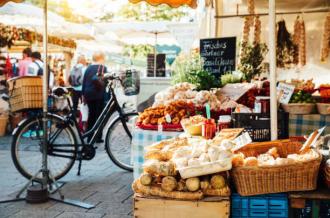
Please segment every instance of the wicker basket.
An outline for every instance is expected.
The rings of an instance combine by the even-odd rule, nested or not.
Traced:
[[[4,136],[6,133],[7,126],[8,120],[8,116],[4,115],[0,115],[0,136]]]
[[[42,78],[38,76],[26,76],[28,77],[24,77],[14,78],[8,81],[9,83],[10,97],[10,101],[11,111],[13,112],[20,111],[26,109],[42,108]]]
[[[297,163],[290,165],[266,167],[236,167],[231,170],[232,174],[238,193],[243,196],[247,196],[272,193],[276,193],[294,191],[303,191],[316,189],[319,169],[321,161],[321,154],[318,159],[302,163]],[[303,144],[300,143],[287,140],[288,141],[278,141],[262,143],[257,143],[249,145],[243,149],[238,150],[248,156],[255,156],[267,152],[271,147],[278,147],[278,152],[281,157],[285,157],[289,154],[297,153]]]

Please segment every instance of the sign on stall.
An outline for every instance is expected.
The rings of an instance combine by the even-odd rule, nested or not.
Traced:
[[[242,134],[240,134],[242,135],[238,137],[232,142],[234,142],[236,146],[232,149],[233,152],[238,150],[251,143],[252,143],[252,139],[249,134],[250,133],[246,132]]]
[[[277,93],[278,101],[283,104],[288,104],[294,92],[295,86],[284,83],[279,83],[277,87]]]
[[[208,71],[214,75],[218,79],[223,74],[227,72],[231,72],[235,70],[236,52],[236,37],[228,37],[224,38],[218,38],[204,39],[200,40],[200,54],[204,61],[204,69]]]

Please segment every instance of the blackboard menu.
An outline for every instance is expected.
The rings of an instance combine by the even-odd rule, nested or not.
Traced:
[[[148,54],[147,59],[147,76],[150,77],[155,77],[153,76],[160,77],[165,77],[166,63],[165,64],[166,59],[166,55],[164,54],[157,54],[156,61],[156,75],[154,75],[154,54]]]
[[[204,69],[210,72],[217,78],[218,78],[223,74],[227,72],[235,70],[236,50],[236,37],[228,37],[224,38],[220,38],[204,39],[200,40],[200,52],[201,56],[204,60]]]

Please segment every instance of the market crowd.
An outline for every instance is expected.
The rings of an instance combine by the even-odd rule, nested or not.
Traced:
[[[60,89],[65,90],[65,87],[72,87],[72,109],[80,115],[81,127],[83,130],[87,130],[91,129],[104,108],[106,101],[110,97],[110,93],[106,92],[104,80],[102,80],[104,73],[107,73],[107,68],[105,65],[105,55],[101,52],[95,52],[90,63],[84,55],[79,55],[67,78],[64,78],[64,68],[59,72],[49,65],[51,61],[49,56],[48,63],[48,75],[49,89],[54,93]],[[22,59],[18,60],[15,60],[15,63],[11,64],[10,70],[6,70],[6,64],[8,60],[4,58],[1,72],[8,78],[14,77],[33,76],[42,76],[43,74],[44,63],[40,51],[34,51],[28,47],[22,51]],[[101,135],[97,142],[103,142]],[[63,94],[63,91],[58,92]]]

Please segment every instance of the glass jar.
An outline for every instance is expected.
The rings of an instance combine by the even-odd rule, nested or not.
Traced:
[[[254,113],[270,113],[270,97],[266,96],[257,96],[255,102]]]
[[[213,139],[215,135],[216,131],[216,124],[214,119],[210,119],[206,120],[202,126],[202,136],[206,139]]]
[[[231,116],[227,115],[221,115],[220,117],[219,115],[218,126],[218,131],[221,131],[223,129],[230,128],[231,122]]]

